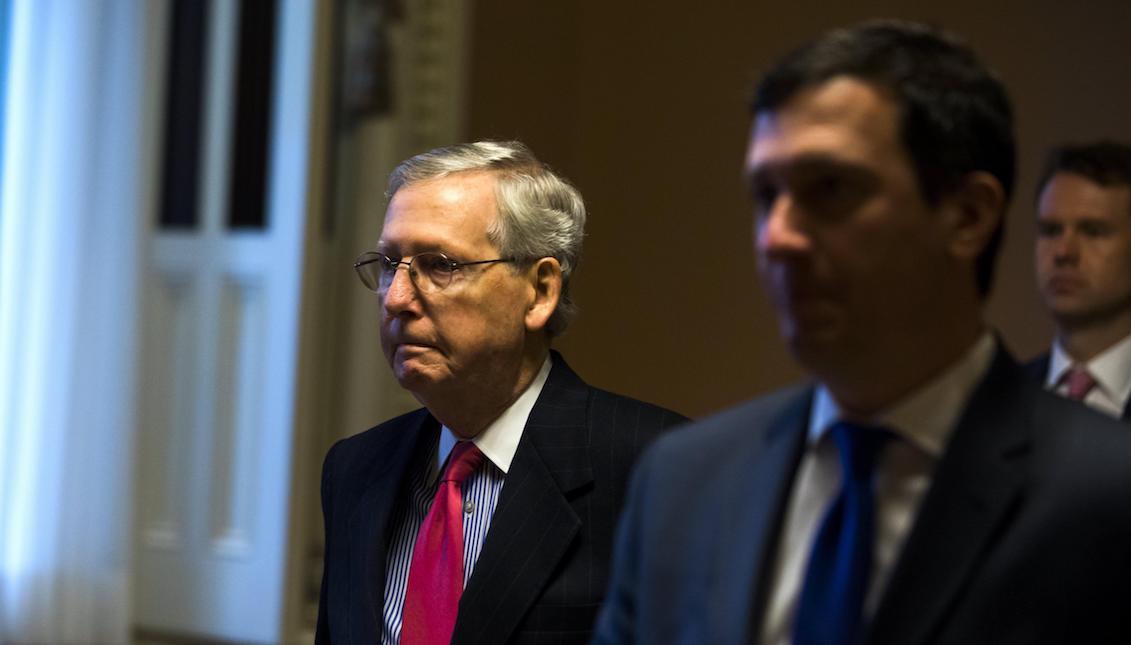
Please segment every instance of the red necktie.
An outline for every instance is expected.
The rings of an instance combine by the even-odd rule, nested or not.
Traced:
[[[481,463],[485,457],[472,442],[459,442],[453,450],[441,479],[430,509],[419,530],[412,557],[402,616],[402,630],[400,644],[405,645],[449,645],[457,616],[459,599],[463,589],[464,569],[463,565],[462,484]]]
[[[1084,368],[1074,367],[1068,371],[1066,379],[1068,385],[1067,394],[1067,398],[1078,401],[1082,401],[1093,388],[1096,384],[1095,379]]]

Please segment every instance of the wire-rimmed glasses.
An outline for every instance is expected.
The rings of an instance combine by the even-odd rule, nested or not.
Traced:
[[[440,291],[449,286],[455,273],[465,267],[495,263],[513,262],[515,258],[502,258],[472,261],[456,261],[439,252],[429,252],[417,254],[408,261],[372,251],[367,251],[358,256],[354,264],[355,269],[364,285],[370,290],[379,294],[384,294],[392,284],[397,270],[402,265],[406,267],[411,281],[420,292],[428,294]]]

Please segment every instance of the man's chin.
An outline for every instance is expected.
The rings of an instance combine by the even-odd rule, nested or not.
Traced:
[[[834,340],[826,336],[821,336],[813,334],[795,334],[787,337],[787,344],[793,355],[798,361],[804,365],[810,366],[821,363],[825,357],[836,353],[838,345]]]
[[[1065,329],[1075,329],[1091,327],[1097,325],[1101,325],[1126,312],[1126,308],[1114,307],[1086,306],[1082,305],[1072,306],[1066,306],[1062,305],[1057,307],[1050,307],[1050,312],[1058,327]]]
[[[1058,291],[1046,289],[1041,294],[1045,305],[1052,316],[1057,317],[1063,316],[1076,318],[1081,317],[1089,317],[1095,314],[1096,310],[1104,308],[1097,303],[1098,299],[1091,295],[1077,290],[1068,291],[1064,290]]]
[[[415,360],[395,361],[392,367],[394,376],[401,387],[417,396],[424,395],[441,385],[444,380],[445,372],[436,365],[423,363]]]
[[[779,317],[779,333],[796,352],[808,348],[814,349],[837,344],[840,334],[839,318],[827,312],[807,312],[808,315],[783,317]]]
[[[811,319],[807,324],[794,324],[781,327],[781,334],[794,358],[802,365],[819,375],[826,367],[843,362],[845,356],[852,353],[854,349],[843,328],[832,320],[826,320],[821,324],[816,324]]]

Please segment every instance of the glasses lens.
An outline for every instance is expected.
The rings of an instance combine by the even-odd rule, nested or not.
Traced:
[[[399,261],[382,254],[378,254],[377,261],[372,264],[374,271],[378,280],[377,284],[381,293],[387,291],[394,279],[396,271],[400,263]]]
[[[443,255],[434,253],[418,254],[413,260],[412,268],[418,276],[425,280],[418,280],[418,287],[427,292],[442,290],[450,284],[454,268],[453,262]]]
[[[380,273],[380,263],[378,254],[372,253],[363,253],[355,263],[355,269],[359,277],[365,286],[372,291],[377,291],[379,283]]]

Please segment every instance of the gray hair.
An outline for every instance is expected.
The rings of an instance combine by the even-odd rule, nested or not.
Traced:
[[[494,173],[497,178],[495,191],[499,215],[487,231],[488,239],[497,246],[502,254],[528,264],[546,256],[555,258],[561,266],[563,283],[559,304],[546,325],[550,336],[561,334],[578,311],[570,296],[571,277],[581,258],[586,212],[582,197],[576,189],[537,158],[525,144],[517,141],[481,141],[437,148],[410,158],[398,165],[390,174],[386,196],[390,201],[399,189],[409,185],[458,173],[481,171]]]

